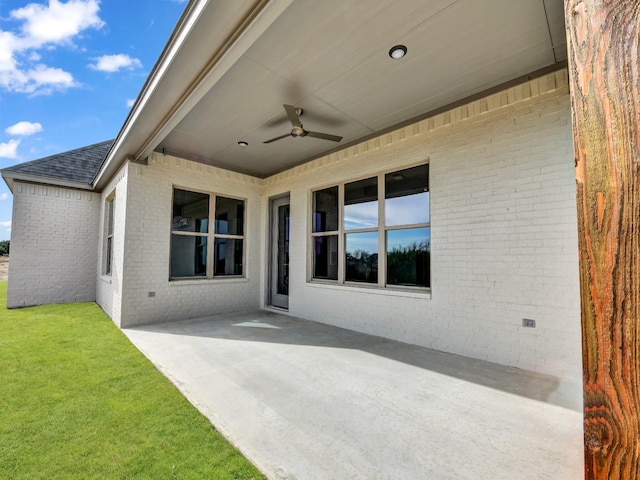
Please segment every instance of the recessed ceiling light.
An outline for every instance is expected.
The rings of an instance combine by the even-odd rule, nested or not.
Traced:
[[[248,146],[249,145],[248,142],[244,141],[239,141],[237,142],[238,146],[243,147],[243,148]]]
[[[389,50],[389,56],[394,59],[399,59],[405,56],[407,52],[407,47],[403,45],[396,45]]]

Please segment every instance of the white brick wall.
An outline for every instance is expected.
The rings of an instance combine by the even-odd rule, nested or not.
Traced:
[[[123,265],[125,241],[125,227],[127,207],[128,166],[124,165],[114,176],[102,192],[100,203],[99,225],[100,239],[96,266],[97,278],[93,280],[96,282],[96,301],[118,326],[122,326],[121,315],[123,279]],[[110,276],[104,275],[106,247],[106,209],[106,200],[114,198],[114,225],[112,271]]]
[[[121,325],[125,327],[148,323],[186,319],[233,311],[254,310],[259,308],[260,268],[260,226],[262,210],[262,180],[169,156],[153,153],[148,166],[129,164],[127,180],[127,205],[123,270]],[[169,281],[169,257],[172,195],[174,185],[180,188],[196,190],[246,199],[245,246],[246,250],[245,279],[227,278],[208,280]],[[150,297],[148,292],[154,292],[156,296]]]
[[[563,70],[471,103],[262,180],[173,157],[153,153],[148,166],[125,164],[101,195],[16,182],[8,306],[96,299],[117,324],[123,327],[258,308],[266,304],[267,274],[268,198],[287,192],[291,194],[290,313],[301,317],[442,350],[575,379],[581,376],[580,318],[575,190],[567,74]],[[309,234],[310,192],[313,188],[423,162],[430,162],[432,249],[432,292],[428,294],[309,283],[307,277]],[[168,281],[172,186],[247,199],[245,279]],[[116,205],[113,275],[105,278],[102,274],[104,247],[104,203],[115,191]],[[522,318],[536,319],[536,329],[522,328]]]
[[[460,354],[555,375],[581,378],[581,347],[575,187],[569,100],[565,70],[537,79],[277,175],[266,180],[265,198],[289,191],[291,195],[290,313],[301,317]],[[430,161],[432,248],[432,294],[426,295],[307,283],[307,264],[309,235],[310,189],[411,164],[424,160]],[[523,317],[537,320],[535,329],[521,327]]]
[[[262,180],[169,156],[153,154],[147,166],[126,163],[101,194],[15,182],[8,307],[95,299],[117,324],[123,327],[259,308],[267,303],[267,267],[268,198],[287,192],[291,193],[290,314],[407,342],[551,374],[579,379],[581,370],[580,316],[575,192],[569,100],[564,70],[523,84]],[[422,162],[430,162],[432,249],[432,293],[426,294],[309,283],[307,277],[309,235],[310,191],[317,187]],[[172,282],[168,281],[172,186],[247,199],[246,278]],[[115,193],[116,204],[113,271],[111,277],[102,276],[104,249],[104,201]],[[522,318],[536,319],[536,329],[522,328]]]
[[[91,301],[96,299],[95,260],[97,255],[98,231],[99,194],[59,187],[31,184],[15,181],[13,193],[13,208],[7,306],[11,308],[51,303]]]

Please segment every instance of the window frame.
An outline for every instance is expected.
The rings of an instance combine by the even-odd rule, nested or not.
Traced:
[[[337,237],[337,243],[338,255],[337,262],[338,276],[337,280],[339,283],[341,273],[340,264],[341,266],[339,253],[342,249],[341,242],[341,233],[342,213],[341,200],[344,196],[344,184],[330,185],[310,190],[311,220],[310,231],[311,232],[309,252],[314,252],[316,238],[324,238]],[[315,212],[315,204],[313,195],[315,192],[334,187],[338,188],[338,209],[337,230],[330,230],[314,232]],[[312,253],[309,257],[310,264],[309,273],[309,280],[322,281],[335,283],[336,280],[325,278],[314,278],[314,257]]]
[[[247,199],[242,197],[206,191],[178,185],[173,185],[171,192],[171,203],[169,227],[169,268],[168,277],[170,281],[216,280],[246,278],[246,257],[247,247],[246,243],[247,233]],[[204,276],[200,275],[184,276],[171,276],[171,259],[173,235],[206,238],[207,242],[206,265],[206,272]],[[204,233],[173,230],[172,226],[173,222],[173,213],[175,193],[176,190],[182,190],[188,192],[202,194],[208,196],[208,231]],[[215,275],[215,239],[229,239],[242,241],[242,274],[226,275]],[[243,235],[217,233],[216,229],[217,225],[216,218],[216,202],[219,197],[235,200],[242,201],[244,206],[242,222],[243,226]]]
[[[425,165],[429,166],[429,159],[414,163],[390,168],[380,171],[362,175],[338,182],[329,183],[309,189],[310,220],[309,226],[307,282],[314,283],[376,289],[411,291],[427,293],[431,293],[431,284],[427,287],[415,285],[396,285],[387,283],[387,232],[391,231],[424,228],[429,228],[431,237],[431,200],[429,202],[429,221],[420,223],[386,226],[385,210],[386,198],[385,175],[395,172]],[[345,185],[374,177],[377,177],[378,226],[373,228],[346,229],[344,223],[345,191]],[[378,260],[377,283],[370,283],[346,280],[346,234],[371,232],[378,231]],[[333,231],[313,232],[313,221],[315,210],[314,193],[332,187],[338,187],[338,229]],[[316,237],[328,237],[333,235],[338,237],[338,271],[337,280],[314,277],[314,246]],[[430,168],[427,179],[429,199],[431,199],[430,177]]]
[[[113,269],[114,236],[115,224],[115,192],[105,199],[105,210],[104,217],[105,221],[104,226],[104,250],[103,271],[103,275],[111,277]]]

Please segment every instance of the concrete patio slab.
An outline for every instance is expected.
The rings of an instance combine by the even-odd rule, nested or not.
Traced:
[[[502,479],[583,479],[582,385],[560,379],[371,336],[269,312],[220,316],[128,329],[124,333],[240,451],[271,479]]]

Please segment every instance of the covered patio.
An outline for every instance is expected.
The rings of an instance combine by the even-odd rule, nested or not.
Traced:
[[[267,311],[226,315],[126,329],[126,335],[234,445],[270,478],[295,479],[361,478],[498,479],[571,479],[583,476],[582,388],[579,383],[350,331]]]
[[[603,480],[640,478],[640,360],[640,153],[638,101],[640,11],[636,2],[593,0],[464,0],[357,2],[297,0],[190,1],[116,139],[1,171],[13,191],[12,268],[7,301],[10,307],[94,299],[129,336],[242,451],[272,478],[582,478]],[[394,274],[398,252],[409,253],[411,276]],[[415,214],[396,219],[393,204],[399,197]],[[77,154],[96,171],[76,168]],[[52,255],[50,231],[61,235]],[[274,307],[288,309],[289,317],[269,313]],[[265,308],[267,313],[226,315]],[[348,271],[362,264],[363,276]]]

